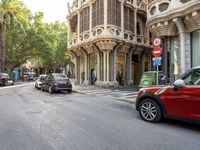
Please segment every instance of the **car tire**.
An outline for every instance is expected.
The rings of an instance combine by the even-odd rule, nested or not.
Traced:
[[[41,91],[44,91],[44,89],[42,85],[41,86]]]
[[[150,98],[146,99],[145,99],[140,102],[139,107],[139,113],[142,119],[145,121],[153,123],[158,122],[162,119],[162,114],[160,106],[157,103],[157,102]]]
[[[72,89],[68,90],[68,93],[71,93],[72,91]]]
[[[2,86],[5,86],[7,84],[5,82],[7,81],[3,80],[2,81]]]
[[[50,85],[49,89],[49,93],[52,94],[54,93],[53,89]]]

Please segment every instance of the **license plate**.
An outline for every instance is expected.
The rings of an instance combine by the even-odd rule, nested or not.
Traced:
[[[62,81],[60,81],[60,84],[66,84],[66,82]]]
[[[14,82],[12,81],[7,81],[7,83],[12,84]]]

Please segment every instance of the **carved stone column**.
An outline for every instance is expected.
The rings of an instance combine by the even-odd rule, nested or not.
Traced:
[[[129,85],[133,84],[132,75],[132,60],[133,48],[131,48],[131,49],[127,55],[127,85]]]
[[[185,66],[185,29],[183,21],[179,18],[176,18],[172,20],[175,22],[175,23],[179,31],[180,37],[180,57],[181,61],[180,59],[181,65],[180,64],[181,69],[181,74],[182,74],[186,71]]]
[[[104,68],[103,73],[103,81],[106,82],[106,72],[107,68],[106,59],[106,51],[103,51],[103,67],[104,65],[103,70]]]
[[[70,53],[74,59],[75,71],[74,70],[75,75],[75,79],[74,84],[76,85],[80,84],[80,58],[74,51],[70,51]]]
[[[101,80],[102,82],[102,74],[101,76],[102,72],[101,68],[102,64],[102,53],[99,49],[95,44],[92,44],[92,46],[95,50],[97,53],[97,73],[96,71],[97,75],[97,79],[96,84],[98,84]]]
[[[82,48],[82,51],[84,55],[84,77],[85,77],[84,81],[84,85],[89,85],[89,72],[88,74],[89,70],[89,65],[88,67],[89,63],[89,57],[86,50]]]
[[[116,44],[116,42],[111,40],[103,40],[105,41],[100,41],[96,43],[97,47],[103,52],[103,62],[102,60],[103,64],[103,82],[104,86],[111,86],[110,83],[110,51],[112,51]]]

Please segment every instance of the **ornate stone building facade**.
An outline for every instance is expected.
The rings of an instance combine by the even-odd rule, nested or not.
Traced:
[[[68,24],[68,48],[75,61],[75,75],[77,84],[94,84],[102,86],[112,86],[123,85],[138,84],[141,76],[144,70],[151,70],[150,49],[148,35],[148,31],[146,27],[146,0],[74,0],[72,5],[68,6],[69,14],[67,18]]]
[[[200,58],[200,0],[148,0],[147,25],[153,37],[154,36],[158,36],[163,37],[164,59],[164,69],[166,76],[168,72],[168,77],[171,81],[175,80],[177,76],[194,66],[200,65],[199,56]]]

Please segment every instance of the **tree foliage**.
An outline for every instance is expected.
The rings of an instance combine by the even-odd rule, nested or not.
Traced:
[[[7,30],[6,30],[10,25],[11,24],[15,23],[21,26],[22,27],[26,26],[29,24],[28,17],[30,11],[27,8],[21,1],[17,0],[0,0],[0,72],[3,72],[5,67],[5,61],[6,57],[5,44],[6,39],[5,35]]]
[[[18,67],[24,63],[29,59],[34,59],[38,61],[40,66],[49,70],[55,68],[60,68],[60,66],[64,66],[70,63],[69,55],[67,51],[67,29],[65,23],[56,22],[48,24],[42,22],[43,17],[43,13],[39,12],[32,15],[30,15],[29,19],[30,25],[25,27],[21,28],[20,24],[17,24],[13,22],[10,24],[9,29],[6,33],[6,52],[7,54],[6,59],[6,63],[8,68],[13,69],[14,67]]]

